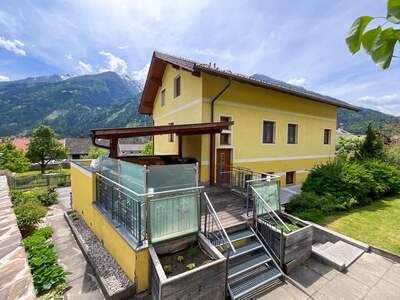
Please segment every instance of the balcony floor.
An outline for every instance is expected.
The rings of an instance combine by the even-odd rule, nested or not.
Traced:
[[[245,217],[246,212],[245,201],[242,197],[226,189],[216,186],[211,186],[204,189],[207,194],[224,228],[228,228],[243,223],[247,221]],[[204,222],[204,216],[202,216],[202,225]]]

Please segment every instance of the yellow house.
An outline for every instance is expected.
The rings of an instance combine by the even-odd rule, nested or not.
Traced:
[[[142,113],[151,115],[155,126],[164,125],[233,121],[234,125],[216,136],[212,135],[183,136],[182,140],[171,135],[154,136],[154,153],[159,155],[177,153],[181,152],[181,156],[195,158],[201,165],[200,178],[202,182],[214,183],[220,179],[220,174],[229,170],[232,166],[249,168],[254,171],[281,175],[281,185],[298,184],[304,181],[310,169],[335,157],[336,110],[340,107],[354,110],[358,108],[336,99],[309,91],[303,88],[295,86],[266,77],[250,77],[219,68],[210,64],[204,64],[154,51],[139,110]]]
[[[154,299],[163,299],[173,285],[178,284],[182,298],[190,298],[199,291],[207,292],[199,273],[207,277],[207,265],[167,279],[157,258],[157,251],[169,251],[194,240],[212,249],[216,234],[220,240],[219,258],[209,264],[210,268],[222,268],[222,290],[226,286],[233,299],[252,290],[240,291],[239,283],[227,280],[228,260],[236,258],[222,255],[227,245],[241,247],[253,247],[261,261],[244,261],[247,270],[240,270],[244,281],[254,279],[253,268],[261,267],[258,285],[247,282],[242,286],[261,287],[283,276],[280,268],[259,239],[256,225],[267,212],[271,216],[280,210],[279,186],[302,183],[311,168],[335,157],[336,108],[340,107],[355,110],[359,109],[344,102],[265,77],[250,77],[154,51],[139,109],[141,113],[151,115],[154,123],[152,127],[92,129],[92,143],[110,150],[109,158],[103,158],[95,163],[88,161],[72,161],[71,168],[72,207],[91,229],[134,284],[137,292],[151,290]],[[154,156],[123,156],[119,150],[119,138],[153,136]],[[205,191],[201,183],[228,185],[230,189],[213,194],[214,186]],[[221,283],[221,279],[209,278],[209,283]],[[191,282],[192,274],[199,282]],[[199,286],[184,284],[186,280]],[[212,287],[221,293],[221,287]],[[240,238],[229,240],[232,235]]]

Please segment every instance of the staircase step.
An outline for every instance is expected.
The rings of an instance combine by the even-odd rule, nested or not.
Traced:
[[[233,299],[237,299],[248,294],[261,287],[266,285],[271,282],[281,277],[282,273],[278,269],[274,267],[269,268],[265,267],[266,268],[260,268],[260,271],[250,275],[232,283],[229,283],[229,288],[231,295]]]
[[[253,256],[234,265],[229,265],[228,278],[232,278],[236,276],[244,273],[250,270],[258,267],[263,264],[267,263],[271,261],[271,259],[267,254],[263,253],[260,255]]]
[[[334,244],[331,242],[327,242],[323,244],[318,247],[319,249],[320,250],[324,250],[322,251],[326,250]]]
[[[257,241],[252,241],[250,242],[245,244],[238,247],[236,247],[236,253],[233,253],[233,251],[231,251],[230,259],[234,258],[253,251],[257,249],[258,249],[262,248],[262,244]],[[230,250],[225,250],[223,253],[224,256],[227,257]]]
[[[254,234],[251,230],[247,229],[239,231],[238,231],[228,234],[232,242],[234,242],[248,238],[253,237],[254,235]]]

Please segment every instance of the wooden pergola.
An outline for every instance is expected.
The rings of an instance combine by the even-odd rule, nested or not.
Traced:
[[[113,158],[118,158],[118,139],[123,138],[149,136],[168,134],[176,134],[178,137],[178,155],[182,157],[182,136],[197,135],[210,134],[210,183],[214,183],[215,167],[215,134],[221,133],[222,131],[230,128],[234,123],[232,121],[228,122],[199,123],[178,125],[168,125],[147,127],[127,128],[116,128],[94,129],[92,131],[92,142],[95,146],[107,149],[109,150],[109,156]],[[97,139],[109,140],[109,147],[101,143],[97,143]]]

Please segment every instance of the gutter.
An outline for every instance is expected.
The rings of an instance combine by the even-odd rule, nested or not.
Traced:
[[[210,181],[210,185],[214,185],[215,181],[215,173],[216,169],[215,158],[215,134],[211,134],[210,137],[210,164],[209,173],[210,171],[209,177]],[[215,103],[218,99],[231,85],[231,76],[227,79],[229,80],[227,84],[225,86],[211,101],[211,123],[214,123],[214,105]]]

